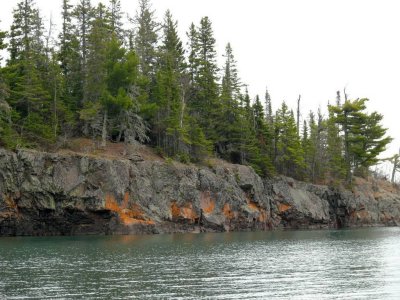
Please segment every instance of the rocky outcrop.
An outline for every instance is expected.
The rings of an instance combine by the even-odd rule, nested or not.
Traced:
[[[400,193],[392,186],[359,180],[354,191],[341,191],[322,186],[299,182],[289,178],[279,177],[272,180],[263,180],[249,167],[224,163],[215,167],[199,167],[153,160],[146,160],[130,157],[114,159],[75,154],[60,154],[21,150],[16,153],[0,149],[0,235],[61,235],[84,234],[129,234],[183,232],[251,230],[268,230],[278,228],[329,228],[355,226],[388,225],[400,225]]]

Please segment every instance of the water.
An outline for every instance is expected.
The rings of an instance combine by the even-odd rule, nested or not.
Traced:
[[[0,299],[6,299],[167,299],[381,299],[400,299],[400,228],[375,228],[354,230],[262,232],[136,236],[98,237],[0,238]]]

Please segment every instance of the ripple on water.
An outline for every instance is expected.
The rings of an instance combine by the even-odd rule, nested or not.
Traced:
[[[206,234],[191,234],[131,237],[0,238],[0,298],[11,299],[35,298],[40,299],[72,298],[77,299],[119,299],[123,298],[174,299],[317,299],[399,299],[400,291],[400,228],[379,228],[373,229],[334,231],[306,231]]]

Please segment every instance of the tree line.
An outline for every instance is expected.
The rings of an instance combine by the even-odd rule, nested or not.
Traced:
[[[391,140],[381,124],[382,116],[376,112],[367,113],[367,99],[349,100],[344,92],[344,102],[338,92],[335,104],[328,104],[329,115],[324,117],[320,110],[313,112],[300,125],[300,96],[296,115],[283,101],[274,113],[268,89],[261,99],[257,94],[253,99],[240,79],[233,50],[230,44],[226,45],[223,66],[218,66],[212,24],[208,17],[203,17],[198,24],[192,23],[187,32],[188,43],[184,45],[178,33],[177,22],[168,10],[159,23],[149,0],[140,0],[136,15],[130,19],[131,28],[125,30],[120,0],[113,0],[93,6],[89,0],[81,0],[75,5],[71,5],[69,0],[62,0],[61,26],[58,36],[53,36],[54,29],[51,21],[46,32],[40,13],[33,0],[21,0],[13,11],[13,22],[8,32],[0,32],[0,49],[8,50],[8,57],[0,72],[0,145],[11,148],[51,145],[77,137],[89,137],[99,141],[99,146],[105,146],[107,141],[131,143],[141,142],[151,145],[164,155],[185,162],[198,162],[211,155],[236,163],[251,165],[262,177],[281,174],[314,182],[351,180],[352,174],[366,175],[370,166],[377,163],[379,155]]]

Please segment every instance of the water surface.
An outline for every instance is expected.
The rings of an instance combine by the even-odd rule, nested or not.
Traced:
[[[150,299],[400,299],[400,228],[374,228],[370,229],[319,231],[291,231],[168,235],[146,236],[66,237],[55,237],[37,238],[32,237],[0,238],[0,299],[127,299],[131,298]]]

